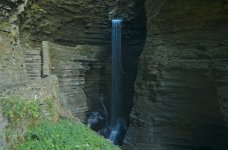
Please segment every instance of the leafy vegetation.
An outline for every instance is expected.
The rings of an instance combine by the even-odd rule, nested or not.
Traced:
[[[2,109],[3,114],[8,120],[9,124],[7,127],[6,136],[8,145],[6,145],[5,149],[28,150],[119,150],[119,148],[113,145],[108,141],[80,123],[67,120],[61,120],[57,122],[52,119],[58,114],[57,105],[54,101],[54,99],[40,100],[23,100],[19,98],[14,97],[5,99],[0,100],[0,105]]]
[[[9,23],[5,21],[6,22],[1,22],[0,25],[0,30],[9,30],[10,26],[11,26],[10,23]]]
[[[27,130],[34,127],[38,124],[45,120],[47,120],[53,118],[57,113],[57,107],[54,102],[53,99],[39,100],[31,99],[33,100],[26,100],[15,97],[10,97],[12,98],[2,99],[0,101],[0,105],[2,109],[3,115],[6,119],[7,118],[9,123],[6,130],[6,136],[7,142],[6,149],[15,149],[15,146],[19,143],[23,142],[24,140],[24,135]],[[44,113],[45,110],[45,115]]]
[[[40,109],[41,109],[39,104],[35,99],[33,100],[23,100],[13,97],[11,98],[6,100],[2,100],[3,111],[3,115],[8,118],[9,122],[13,124],[13,125],[17,125],[21,120],[29,119],[30,120],[36,120],[40,117],[41,113]]]
[[[119,150],[119,148],[113,145],[108,141],[91,130],[80,123],[76,123],[68,120],[60,120],[59,122],[55,124],[49,121],[46,121],[26,134],[25,138],[25,142],[18,146],[16,150]]]

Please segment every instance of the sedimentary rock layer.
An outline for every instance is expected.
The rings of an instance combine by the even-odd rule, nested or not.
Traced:
[[[101,85],[111,76],[106,76],[101,72],[104,68],[106,64],[102,61],[101,57],[105,51],[105,49],[101,47],[84,45],[84,46],[79,45],[76,47],[63,46],[56,44],[48,42],[43,42],[43,45],[48,45],[42,47],[48,49],[43,49],[43,51],[48,51],[49,55],[50,67],[50,73],[58,76],[60,89],[60,93],[61,101],[66,108],[71,111],[74,116],[79,117],[83,122],[84,120],[86,111],[88,110],[88,106],[90,111],[94,110],[98,110],[102,107],[101,105],[103,101],[104,94],[101,89],[105,85]],[[48,62],[44,62],[43,61],[44,65]]]
[[[227,98],[226,94],[228,66],[228,56],[227,45],[228,41],[227,18],[228,7],[227,2],[216,0],[191,1],[185,0],[166,1],[152,0],[154,1],[147,0],[145,4],[147,16],[147,39],[145,47],[140,59],[138,75],[135,85],[135,91],[134,106],[131,115],[131,124],[125,139],[125,144],[124,149],[139,150],[184,150],[207,149],[215,149],[224,150],[228,149],[227,139],[228,139],[227,125],[224,120],[227,119]]]

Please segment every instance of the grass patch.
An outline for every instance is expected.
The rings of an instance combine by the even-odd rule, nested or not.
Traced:
[[[98,135],[90,129],[82,124],[67,120],[61,120],[57,123],[53,123],[49,121],[46,121],[30,131],[26,134],[24,143],[21,144],[15,149],[20,150],[118,150],[120,149],[116,146],[115,146],[108,141],[102,137]]]

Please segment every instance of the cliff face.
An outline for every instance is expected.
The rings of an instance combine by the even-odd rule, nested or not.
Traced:
[[[95,0],[80,0],[76,1],[72,0],[64,1],[66,0],[40,0],[42,1],[37,1],[32,4],[28,5],[27,9],[21,16],[21,24],[20,29],[22,33],[21,37],[25,44],[28,39],[36,42],[47,41],[53,41],[67,45],[86,44],[91,44],[96,45],[101,44],[105,44],[109,43],[109,38],[106,38],[110,36],[109,28],[110,24],[108,18],[109,18],[108,13],[109,6],[111,6],[112,2],[111,0],[99,1]]]
[[[88,107],[90,111],[96,111],[101,109],[101,101],[105,101],[108,108],[111,88],[110,84],[111,78],[111,19],[118,17],[124,18],[123,29],[123,54],[124,58],[123,62],[124,76],[124,94],[124,98],[128,101],[124,104],[127,109],[125,116],[128,116],[131,107],[128,103],[132,103],[133,88],[133,84],[135,80],[138,58],[143,46],[145,37],[145,18],[143,1],[138,0],[120,1],[104,0],[106,1],[83,0],[74,1],[52,0],[29,1],[27,0],[8,0],[0,3],[0,30],[5,34],[13,35],[10,39],[9,44],[15,52],[19,55],[14,63],[18,65],[9,68],[8,74],[4,74],[4,79],[10,80],[7,85],[16,82],[20,82],[39,80],[51,74],[57,74],[60,82],[60,90],[63,96],[63,101],[69,102],[70,108],[77,117],[79,112],[84,114]],[[67,50],[78,51],[73,47],[79,44],[82,45],[99,45],[103,52],[95,61],[93,58],[84,59],[80,59],[81,55],[77,53],[73,54]],[[60,57],[55,60],[51,58],[53,69],[49,72],[45,72],[47,68],[41,55],[42,41],[50,41],[61,45],[57,45],[53,44],[50,57],[55,57],[58,53]],[[11,53],[8,47],[6,58],[2,56],[3,61],[11,60]],[[12,80],[7,78],[9,75],[16,76]],[[66,57],[75,57],[74,61],[69,58]],[[62,46],[62,45],[72,46],[71,48]],[[6,47],[6,43],[1,44]],[[17,45],[17,49],[13,48]],[[65,66],[70,67],[65,69]],[[138,22],[141,22],[139,26]]]
[[[155,150],[175,150],[216,149],[223,150],[228,149],[227,138],[228,133],[226,121],[227,121],[227,95],[228,53],[227,49],[228,43],[227,31],[228,7],[227,1],[211,0],[206,0],[200,1],[194,0],[190,1],[186,0],[169,0],[165,1],[153,0],[147,0],[145,4],[147,17],[147,38],[143,53],[140,58],[139,69],[135,87],[134,106],[131,115],[131,124],[126,136],[124,143],[124,149],[138,150],[142,149]]]
[[[22,0],[15,1],[9,0],[7,0],[3,2],[0,2],[0,54],[1,52],[0,61],[0,78],[1,76],[0,83],[1,81],[0,89],[4,88],[5,86],[14,85],[23,82],[27,80],[27,75],[24,57],[23,56],[22,49],[19,44],[18,42],[18,38],[19,34],[18,27],[16,23],[18,20],[18,16],[23,10],[26,1]]]
[[[134,89],[132,85],[134,83],[137,70],[138,57],[144,44],[145,34],[146,33],[143,0],[119,0],[115,6],[112,0],[99,1],[95,0],[42,0],[38,1],[16,0],[4,0],[0,5],[0,72],[1,82],[0,89],[19,83],[34,80],[40,80],[51,74],[57,74],[59,82],[61,99],[74,114],[83,118],[86,110],[96,111],[101,108],[100,100],[106,99],[108,104],[110,97],[111,65],[111,18],[119,17],[123,18],[123,78],[124,107],[128,113],[131,108],[131,100],[134,91],[134,105],[131,115],[131,123],[124,144],[124,149],[137,150],[144,149],[165,150],[206,149],[227,150],[228,100],[228,67],[228,37],[227,22],[228,16],[228,3],[224,0],[145,0],[147,22],[147,33],[146,44],[140,58],[137,78]],[[73,47],[67,47],[60,45],[52,44],[49,52],[50,60],[46,65],[40,54],[42,41],[49,41]],[[88,45],[76,47],[77,44]],[[102,47],[93,47],[97,45]]]
[[[108,108],[109,106],[111,88],[110,84],[111,78],[111,70],[110,66],[111,62],[111,19],[120,17],[124,18],[123,23],[123,49],[124,89],[126,103],[124,104],[126,108],[126,114],[123,115],[128,117],[128,112],[130,111],[132,103],[133,87],[137,70],[138,58],[145,40],[145,22],[146,20],[145,15],[144,2],[139,0],[121,1],[117,2],[112,0],[100,1],[89,0],[77,1],[42,0],[40,1],[35,1],[32,3],[28,3],[26,9],[20,16],[20,39],[22,44],[27,50],[37,46],[39,50],[41,41],[49,41],[63,45],[74,46],[79,44],[82,45],[98,45],[106,51],[98,59],[98,63],[91,61],[92,69],[88,71],[85,77],[85,85],[84,92],[86,95],[88,104],[91,111],[96,111],[99,109],[101,101],[105,100]],[[75,73],[68,76],[62,76],[59,71],[60,80],[82,80]],[[66,52],[64,55],[64,47],[61,52],[63,56],[68,56]],[[31,70],[30,68],[29,72],[36,72],[36,70]],[[69,90],[71,95],[74,89]],[[60,86],[65,86],[61,81]],[[76,96],[74,92],[74,94],[71,99]],[[39,69],[39,65],[35,68]],[[30,52],[26,52],[28,55]]]
[[[60,95],[61,103],[66,109],[70,110],[75,117],[79,117],[83,122],[85,118],[85,114],[88,109],[91,111],[98,111],[101,107],[101,102],[103,102],[103,99],[99,99],[104,97],[104,91],[100,88],[104,88],[106,81],[110,79],[109,76],[105,76],[102,72],[107,64],[104,63],[103,55],[106,49],[102,48],[103,47],[84,45],[85,46],[79,45],[76,47],[63,46],[49,42],[43,42],[43,50],[42,48],[43,58],[49,57],[46,59],[44,59],[43,64],[49,66],[49,73],[45,72],[44,71],[44,75],[48,75],[53,74],[57,75],[59,81],[60,91]]]
[[[67,1],[63,0],[41,0],[39,1],[34,1],[27,4],[26,10],[20,16],[20,22],[21,40],[26,43],[30,40],[35,42],[48,41],[56,42],[61,44],[74,46],[78,44],[95,45],[106,45],[110,46],[111,38],[111,19],[120,17],[123,18],[126,25],[126,27],[123,31],[128,38],[139,39],[135,41],[131,40],[132,44],[140,43],[140,39],[144,38],[138,38],[143,36],[145,32],[145,17],[140,14],[144,12],[143,5],[144,0],[131,0],[127,1],[123,0],[121,1],[105,0],[101,1],[95,0],[76,0],[78,1],[70,0]],[[139,25],[138,22],[142,22]]]
[[[0,54],[1,52],[0,61],[0,80],[1,86],[0,84],[0,89],[7,85],[13,85],[19,83],[26,80],[27,76],[24,61],[23,55],[19,46],[12,45],[11,42],[12,40],[10,35],[6,33],[4,33],[4,34],[0,32]]]

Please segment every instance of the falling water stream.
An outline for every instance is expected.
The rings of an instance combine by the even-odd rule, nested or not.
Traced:
[[[121,113],[122,107],[121,109],[122,97],[122,91],[121,89],[122,85],[121,79],[122,81],[121,72],[121,58],[122,60],[121,53],[121,30],[122,20],[118,19],[114,19],[113,21],[112,19],[112,86],[111,113],[111,122],[110,124],[111,132],[109,136],[109,138],[114,144],[120,131],[120,125]]]

